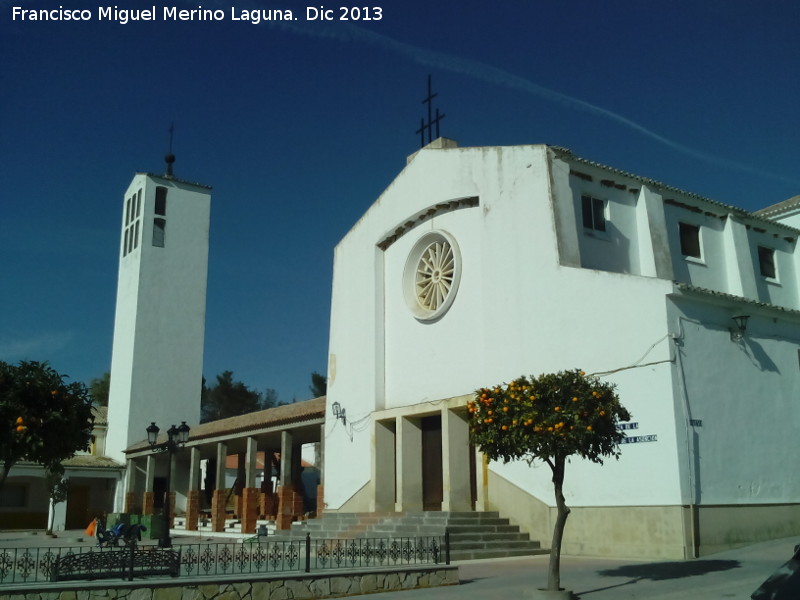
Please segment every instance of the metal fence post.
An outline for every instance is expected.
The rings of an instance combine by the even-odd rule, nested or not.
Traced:
[[[129,569],[128,578],[129,581],[133,581],[134,573],[134,554],[135,550],[133,545],[131,545],[130,548]],[[123,578],[124,580],[124,575]]]
[[[449,528],[445,528],[445,564],[450,566],[450,533]]]
[[[310,533],[306,533],[305,548],[306,553],[305,568],[305,572],[308,573],[310,572],[311,554],[311,542]]]

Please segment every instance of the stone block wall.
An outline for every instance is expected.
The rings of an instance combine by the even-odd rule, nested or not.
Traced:
[[[338,572],[334,574],[318,573],[279,578],[274,576],[255,579],[251,576],[246,580],[217,582],[210,578],[187,579],[179,583],[175,580],[138,580],[134,582],[106,581],[84,582],[66,582],[3,590],[3,600],[96,600],[100,598],[113,598],[117,600],[162,600],[169,599],[192,600],[250,600],[258,598],[268,598],[272,600],[309,600],[328,597],[337,597],[459,584],[457,566],[442,566],[416,567],[401,570]]]
[[[174,522],[175,517],[176,495],[175,491],[169,493],[169,524],[170,528],[174,528],[175,523]]]
[[[212,497],[211,524],[213,532],[219,532],[223,531],[225,526],[227,489],[214,489]]]
[[[256,527],[256,523],[258,516],[258,507],[260,491],[258,488],[245,488],[243,491],[241,521],[242,519],[241,529],[242,533],[255,533]]]
[[[130,514],[137,513],[141,513],[141,507],[137,501],[137,497],[138,495],[134,492],[126,492],[125,497],[125,507],[124,512]]]
[[[273,520],[275,519],[277,512],[277,498],[271,488],[266,488],[262,486],[262,493],[260,497],[260,504],[259,513],[263,518]]]
[[[187,531],[197,531],[198,527],[200,510],[200,490],[190,490],[187,495],[186,514],[186,524],[185,526]]]
[[[290,528],[292,522],[302,515],[302,496],[296,492],[292,485],[286,485],[284,486],[279,486],[277,494],[278,498],[278,512],[276,520],[276,528],[279,530],[285,530]]]
[[[316,514],[316,518],[321,518],[323,514],[324,508],[324,487],[322,483],[317,486],[317,500],[316,507],[317,505]]]

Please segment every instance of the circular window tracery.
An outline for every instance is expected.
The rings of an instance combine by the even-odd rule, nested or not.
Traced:
[[[461,262],[459,248],[453,237],[442,231],[434,231],[423,236],[414,246],[407,260],[404,275],[405,298],[410,309],[417,319],[424,321],[431,321],[439,318],[448,310],[455,297],[460,280]]]

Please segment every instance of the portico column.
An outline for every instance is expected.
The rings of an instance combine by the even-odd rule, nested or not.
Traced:
[[[278,513],[276,523],[277,529],[289,529],[293,518],[293,496],[294,492],[292,466],[293,460],[293,437],[290,432],[284,430],[281,434],[280,482],[278,490]]]
[[[258,514],[258,509],[259,491],[256,485],[257,441],[254,437],[250,437],[246,440],[245,467],[245,477],[242,501],[241,529],[242,533],[255,533]]]
[[[374,449],[372,467],[373,499],[371,508],[372,512],[393,511],[395,508],[396,497],[395,466],[396,445],[395,438],[395,421],[382,422],[378,421],[374,423]]]
[[[135,513],[137,512],[135,487],[137,466],[136,459],[128,459],[125,479],[125,490],[123,511],[126,513]]]
[[[422,510],[423,506],[422,475],[422,434],[420,420],[406,417],[397,417],[396,424],[397,487],[396,511]]]
[[[462,415],[445,407],[442,411],[442,456],[443,478],[443,494],[442,511],[468,511],[472,509],[471,503],[468,423]]]
[[[212,510],[211,523],[213,532],[217,532],[224,531],[225,526],[227,491],[225,488],[225,473],[227,454],[227,444],[220,441],[217,445],[216,470],[215,479],[215,488],[212,497]]]
[[[477,491],[476,506],[476,511],[482,511],[488,510],[488,462],[485,455],[481,451],[475,448],[476,482]]]
[[[170,487],[166,492],[169,496],[169,514],[165,515],[169,522],[169,527],[174,528],[174,520],[176,504],[176,483],[174,474],[176,473],[177,465],[177,453],[169,453],[168,465],[169,473],[167,479],[169,481]]]
[[[154,505],[155,501],[154,494],[155,465],[156,466],[155,456],[151,454],[146,457],[145,488],[143,499],[142,515],[154,515]]]
[[[264,460],[263,479],[261,488],[262,494],[260,505],[260,512],[265,518],[269,519],[275,517],[277,509],[277,501],[272,481],[272,472],[275,454],[275,450],[269,447],[264,454]]]
[[[186,530],[191,531],[196,531],[198,527],[200,503],[200,492],[199,488],[200,470],[200,449],[193,446],[190,450],[189,478],[188,483],[186,513]]]
[[[316,494],[316,517],[320,518],[324,511],[324,467],[325,426],[324,424],[320,426],[320,440],[317,446],[318,452],[316,458],[317,465],[320,475],[320,482],[317,487]]]
[[[302,517],[305,513],[304,496],[305,489],[302,477],[302,445],[295,443],[292,450],[292,463],[291,467],[292,479],[292,517]]]
[[[237,518],[241,519],[243,515],[242,495],[245,484],[245,453],[241,452],[237,454],[237,471],[234,486],[234,490],[233,494],[234,500],[234,513]]]

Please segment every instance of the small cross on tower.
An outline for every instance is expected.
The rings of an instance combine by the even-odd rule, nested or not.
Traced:
[[[421,127],[415,132],[420,134],[421,147],[440,137],[439,126],[440,121],[445,117],[445,114],[440,114],[438,107],[435,112],[435,119],[433,116],[432,100],[439,94],[432,93],[432,85],[431,76],[429,73],[428,78],[428,90],[427,97],[421,101],[423,104],[427,104],[427,124],[424,118],[421,119]],[[434,138],[432,134],[434,125],[436,133]],[[427,133],[427,143],[426,140],[426,131]]]

